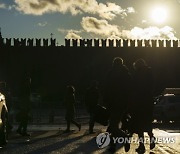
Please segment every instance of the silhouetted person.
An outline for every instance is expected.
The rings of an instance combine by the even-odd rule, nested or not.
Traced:
[[[70,132],[70,123],[72,123],[76,125],[79,129],[80,132],[81,128],[81,124],[77,123],[74,119],[75,113],[75,106],[74,108],[75,100],[75,88],[72,86],[67,86],[67,89],[65,99],[66,113],[65,118],[67,122],[67,128],[65,132]]]
[[[95,121],[95,113],[96,107],[98,103],[99,95],[98,85],[97,81],[93,81],[91,84],[91,86],[86,90],[85,101],[87,109],[88,112],[90,116],[89,127],[89,133],[92,134],[93,132],[94,125]]]
[[[10,117],[10,113],[12,105],[11,94],[7,87],[7,86],[6,82],[0,82],[0,91],[5,97],[6,103],[7,109],[8,107],[8,111],[7,126],[7,130],[10,131],[12,130],[13,126],[11,124]]]
[[[110,133],[112,137],[116,137],[118,136],[125,137],[125,136],[119,128],[119,124],[124,113],[127,107],[128,102],[128,98],[130,90],[131,77],[127,68],[123,63],[123,59],[118,57],[115,57],[113,61],[112,68],[108,74],[107,76],[105,88],[104,99],[106,106],[110,113],[109,126],[107,131]],[[113,144],[111,144],[110,151],[115,151],[115,145]],[[125,146],[125,150],[129,150],[130,147],[127,147],[130,145],[126,145],[128,146]]]
[[[19,123],[18,130],[17,128],[17,133],[18,133],[23,136],[29,136],[31,135],[27,133],[27,127],[28,123],[30,116],[29,118],[30,106],[30,99],[29,101],[30,93],[30,87],[31,79],[28,74],[23,74],[23,77],[22,75],[21,81],[19,85],[18,97],[20,102],[19,103],[19,112],[17,114],[17,119]]]
[[[147,66],[146,62],[142,59],[138,59],[133,65],[135,70],[133,77],[134,83],[134,101],[131,107],[131,112],[134,130],[138,135],[140,139],[139,147],[135,150],[138,152],[145,152],[144,141],[144,132],[148,132],[148,134],[150,138],[151,143],[150,144],[150,149],[152,149],[155,147],[155,143],[152,141],[156,139],[155,138],[153,135],[152,130],[153,102],[153,77],[152,73],[151,68]]]

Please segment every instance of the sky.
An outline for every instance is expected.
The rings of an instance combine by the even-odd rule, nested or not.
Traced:
[[[2,36],[5,38],[50,38],[52,32],[53,38],[57,38],[58,45],[64,45],[64,38],[71,39],[88,39],[92,38],[115,39],[180,39],[180,0],[0,0],[0,24]]]

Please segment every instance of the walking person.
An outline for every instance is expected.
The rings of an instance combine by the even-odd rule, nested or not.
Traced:
[[[98,83],[97,81],[93,81],[91,84],[91,86],[86,90],[85,101],[87,109],[88,112],[90,116],[89,125],[89,132],[90,134],[94,133],[93,131],[95,120],[95,112],[98,102],[99,96]]]
[[[152,131],[153,108],[153,77],[151,68],[146,64],[145,60],[141,59],[139,59],[133,64],[135,72],[133,76],[134,84],[134,102],[130,107],[133,125],[133,130],[134,128],[135,133],[137,133],[139,138],[139,146],[136,150],[136,152],[140,152],[143,153],[145,152],[144,139],[144,132],[147,132],[150,138],[150,149],[153,149],[155,146],[155,138]]]
[[[29,118],[30,120],[29,114],[30,108],[28,106],[22,105],[19,109],[19,111],[17,115],[17,120],[19,123],[18,130],[17,128],[17,133],[23,136],[29,136],[31,135],[27,133],[27,129]],[[26,101],[26,102],[29,100],[22,99],[22,101]]]
[[[75,113],[75,106],[74,108],[75,100],[75,89],[74,87],[70,85],[71,86],[67,86],[67,89],[65,99],[66,113],[65,117],[67,124],[67,130],[66,128],[65,133],[70,132],[70,123],[72,123],[78,127],[79,131],[81,130],[81,124],[77,123],[74,119]]]
[[[30,89],[31,79],[28,74],[23,74],[21,79],[21,83],[19,85],[18,96],[20,101],[19,104],[19,112],[18,112],[16,117],[18,122],[19,122],[19,127],[18,125],[17,133],[18,133],[23,136],[29,136],[31,135],[27,133],[27,127],[30,117],[29,115],[30,111],[30,99],[29,101],[30,93]]]
[[[8,115],[7,120],[7,131],[10,132],[12,130],[13,126],[12,125],[10,113],[12,108],[12,103],[10,90],[7,88],[7,83],[3,81],[4,82],[0,82],[0,92],[5,96],[6,104],[6,105],[8,109],[8,113],[7,117]]]
[[[106,106],[106,107],[109,111],[110,115],[108,131],[111,135],[111,137],[126,137],[126,134],[123,133],[119,127],[119,122],[120,124],[123,115],[126,110],[128,102],[129,95],[130,90],[131,78],[130,74],[126,66],[124,65],[123,60],[123,59],[119,57],[115,57],[113,61],[112,68],[109,72],[106,79],[105,88],[104,99]],[[116,146],[112,141],[109,149],[111,152],[115,152],[116,148]],[[125,151],[128,151],[129,149],[130,148],[128,143],[126,144],[125,145]]]

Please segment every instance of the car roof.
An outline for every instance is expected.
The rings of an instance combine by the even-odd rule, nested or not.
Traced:
[[[165,88],[163,92],[162,91],[162,95],[166,95],[166,94],[170,95],[168,94],[180,95],[180,88]]]

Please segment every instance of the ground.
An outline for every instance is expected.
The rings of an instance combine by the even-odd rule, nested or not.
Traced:
[[[82,126],[82,131],[78,131],[73,125],[71,133],[63,133],[64,128],[65,130],[65,125],[61,126],[57,125],[32,125],[28,127],[31,134],[30,140],[26,137],[22,137],[15,132],[16,126],[14,127],[13,131],[10,135],[8,144],[4,148],[0,149],[0,153],[5,154],[14,154],[12,153],[21,154],[26,154],[24,153],[33,154],[49,153],[54,154],[65,154],[69,153],[76,154],[74,153],[86,154],[90,153],[97,154],[103,153],[108,154],[108,147],[101,149],[99,149],[96,143],[96,136],[100,133],[105,131],[106,127],[101,126],[99,125],[94,128],[96,133],[89,135],[87,129],[88,131],[88,125]],[[158,143],[154,149],[152,150],[149,149],[149,143],[145,143],[146,149],[146,154],[172,154],[176,154],[180,153],[180,132],[178,128],[175,129],[170,127],[166,129],[160,127],[152,130],[157,138],[162,138],[164,137],[173,138],[174,142],[172,143]],[[129,154],[134,154],[137,147],[137,143],[132,143],[130,149]],[[125,153],[124,148],[119,146],[118,144],[117,153],[121,154]],[[145,133],[146,138],[149,137]],[[136,138],[136,134],[132,137]]]

